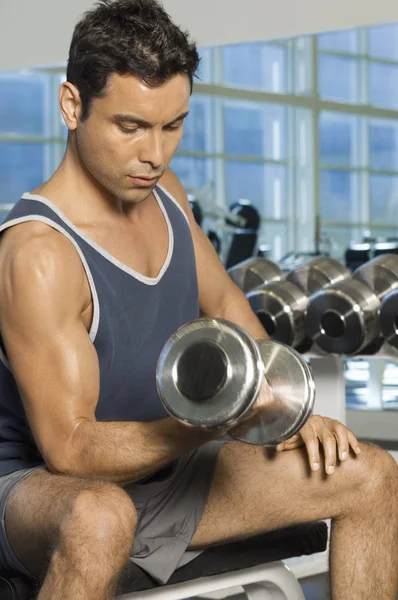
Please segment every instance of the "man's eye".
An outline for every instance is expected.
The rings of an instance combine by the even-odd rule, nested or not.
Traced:
[[[171,125],[165,127],[166,130],[172,131],[177,130],[181,127],[182,123],[183,122],[179,122],[179,123]]]
[[[138,128],[127,128],[121,125],[119,125],[120,130],[124,133],[128,134],[132,134],[136,132],[137,132]]]

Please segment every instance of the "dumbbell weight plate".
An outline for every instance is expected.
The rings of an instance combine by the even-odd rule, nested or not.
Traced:
[[[348,278],[351,272],[340,263],[334,259],[326,256],[319,256],[305,264],[290,272],[287,276],[287,280],[293,283],[302,290],[305,294],[310,295],[328,285],[333,284]]]
[[[380,331],[378,315],[380,307],[380,301],[368,286],[359,280],[349,279],[328,287],[318,292],[311,297],[307,310],[306,320],[308,334],[321,349],[327,353],[351,355],[357,354],[378,338]]]
[[[189,322],[178,329],[166,343],[159,357],[157,369],[157,386],[159,395],[164,406],[171,416],[197,427],[208,429],[230,426],[248,412],[258,396],[264,376],[264,367],[258,346],[251,336],[241,327],[222,319],[209,319],[203,318]]]
[[[394,254],[387,254],[375,258],[365,264],[356,270],[353,276],[353,280],[359,280],[368,285],[371,290],[381,299],[391,291],[398,287],[398,256]]]
[[[257,288],[248,293],[247,297],[252,309],[256,314],[271,339],[294,347],[299,346],[305,339],[306,334],[305,325],[305,313],[307,302],[307,297],[299,288],[289,281],[274,282]]]
[[[263,257],[253,257],[236,265],[228,270],[228,274],[240,289],[246,293],[261,285],[274,281],[279,281],[285,278],[284,272],[273,262]]]
[[[393,347],[398,348],[398,289],[395,289],[385,296],[381,305],[380,318],[381,331],[387,342]]]
[[[257,413],[254,417],[239,425],[239,435],[233,436],[241,441],[252,444],[267,446],[274,446],[289,439],[301,429],[312,412],[315,398],[315,382],[311,371],[308,365],[298,353],[285,345],[274,341],[266,340],[257,342],[265,369],[265,376],[272,393],[272,401],[264,406],[261,413]],[[247,430],[244,430],[246,424]]]

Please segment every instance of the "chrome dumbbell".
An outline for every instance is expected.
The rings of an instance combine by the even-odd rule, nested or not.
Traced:
[[[252,257],[230,268],[228,271],[229,276],[240,289],[245,293],[247,293],[257,287],[268,283],[282,280],[285,276],[284,272],[273,262],[263,257]]]
[[[398,349],[398,287],[388,293],[383,299],[380,312],[380,323],[382,334],[387,342],[394,348]],[[398,278],[397,280],[397,287],[398,285]]]
[[[248,292],[247,297],[252,308],[272,339],[286,344],[301,351],[305,348],[311,346],[310,339],[308,341],[305,320],[309,297],[316,291],[331,284],[344,280],[350,276],[350,272],[342,265],[332,258],[324,256],[318,256],[293,270],[287,275],[285,280],[272,282]]]
[[[382,342],[380,327],[380,309],[382,300],[397,286],[398,276],[398,255],[382,255],[366,263],[355,271],[352,277],[343,281],[327,287],[311,297],[307,311],[307,329],[310,336],[322,350],[329,353],[351,355],[362,353],[373,353],[377,352]],[[374,351],[367,351],[374,346]]]
[[[221,319],[198,319],[188,323],[177,330],[166,343],[159,358],[157,369],[157,385],[160,398],[167,412],[175,418],[196,427],[207,429],[230,428],[240,425],[238,439],[248,443],[269,446],[274,446],[290,438],[300,430],[310,415],[314,404],[315,390],[314,380],[309,366],[299,354],[283,344],[269,340],[256,342],[248,332],[234,323]],[[263,387],[264,377],[270,389],[270,401],[257,412],[252,410]]]

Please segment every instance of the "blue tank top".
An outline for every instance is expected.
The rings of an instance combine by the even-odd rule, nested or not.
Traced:
[[[165,189],[159,186],[153,191],[168,226],[169,245],[167,257],[157,277],[151,278],[139,274],[116,259],[72,224],[53,203],[40,196],[25,194],[8,215],[0,231],[27,221],[40,221],[55,229],[68,238],[78,252],[87,276],[93,300],[93,318],[89,334],[98,356],[100,375],[100,390],[96,414],[97,421],[153,421],[167,416],[158,396],[156,386],[156,366],[162,347],[173,332],[184,323],[199,316],[198,288],[193,244],[187,217],[179,205]],[[44,462],[35,442],[27,421],[19,392],[1,342],[0,353],[0,476],[24,468],[28,468]]]

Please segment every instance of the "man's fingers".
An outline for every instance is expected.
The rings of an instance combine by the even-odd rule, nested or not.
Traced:
[[[308,420],[307,422],[301,430],[300,434],[306,447],[307,452],[309,459],[310,466],[313,471],[319,471],[320,467],[319,441],[316,433]]]
[[[336,440],[335,436],[331,433],[329,429],[325,426],[319,434],[318,432],[318,436],[320,436],[321,442],[323,447],[325,464],[325,471],[328,475],[332,475],[335,471],[336,465]]]
[[[347,429],[346,431],[349,444],[353,450],[356,455],[360,455],[361,451],[358,440],[357,439],[351,430]]]
[[[340,422],[325,418],[324,419],[328,427],[332,432],[336,439],[338,444],[338,453],[339,459],[343,462],[349,458],[350,446],[356,455],[360,454],[361,450],[360,451],[359,443],[353,432]]]
[[[349,448],[348,431],[341,423],[336,423],[333,432],[338,444],[338,456],[341,461],[346,461],[349,456]]]
[[[311,468],[314,471],[320,471],[320,453],[319,444],[322,444],[323,450],[325,471],[328,475],[332,475],[335,471],[338,460],[345,462],[349,457],[350,447],[356,455],[360,454],[360,449],[358,441],[354,434],[341,423],[332,419],[325,417],[316,416],[310,418],[300,431],[299,433],[277,446],[276,450],[280,452],[298,448],[304,444],[306,448]]]
[[[325,471],[328,475],[332,475],[335,472],[337,455],[336,440],[334,433],[334,428],[332,425],[332,420],[318,416],[315,416],[312,422],[312,426],[323,447]]]

